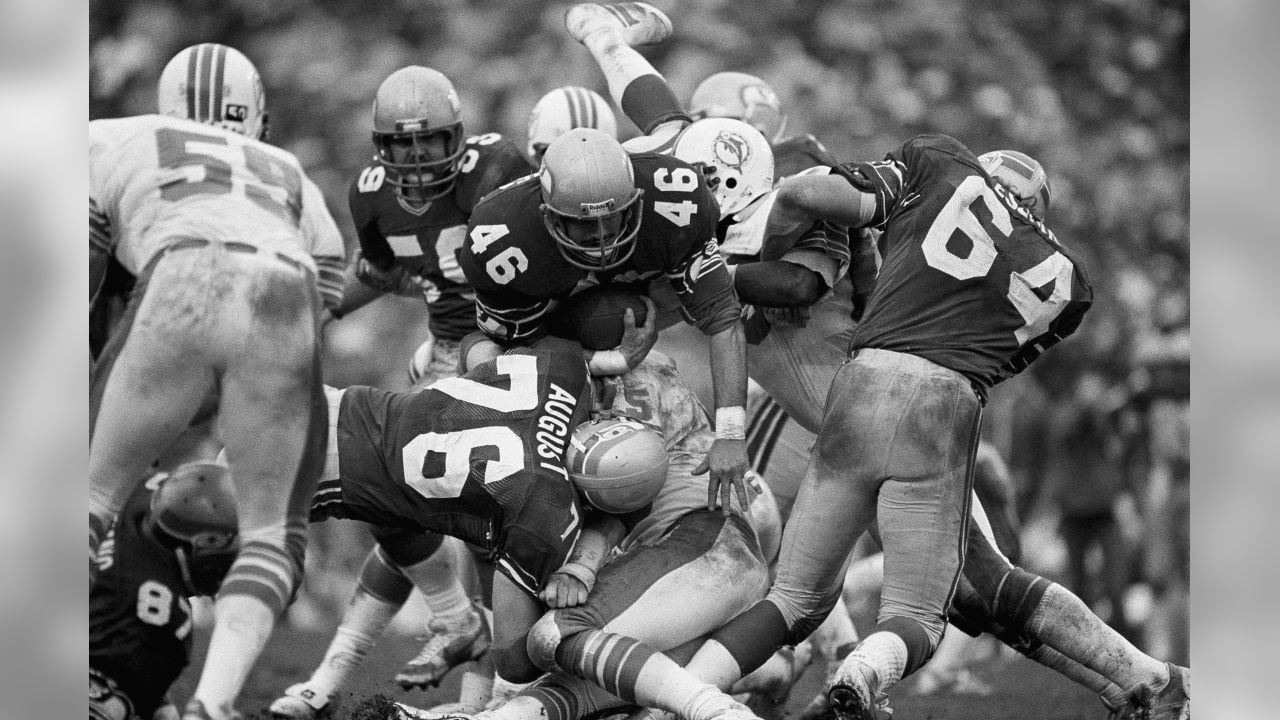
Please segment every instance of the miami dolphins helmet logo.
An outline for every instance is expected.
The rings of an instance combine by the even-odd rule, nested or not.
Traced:
[[[741,172],[743,168],[751,159],[751,148],[745,138],[735,132],[723,131],[717,135],[713,144],[713,152],[717,164],[727,168],[731,168]]]

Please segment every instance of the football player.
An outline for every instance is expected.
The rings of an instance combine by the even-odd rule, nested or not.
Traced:
[[[479,548],[485,559],[511,580],[501,584],[531,598],[563,562],[583,527],[581,507],[562,463],[568,435],[590,409],[588,385],[580,345],[549,337],[533,348],[520,348],[481,364],[463,377],[445,378],[420,391],[393,393],[369,387],[325,388],[330,412],[327,459],[311,509],[312,521],[343,517],[415,533],[455,536]],[[325,712],[336,690],[347,681],[407,598],[412,587],[400,576],[386,571],[392,562],[381,548],[365,562],[359,581],[360,593],[380,602],[353,603],[348,612],[359,624],[344,626],[310,679],[276,701],[270,710],[274,716]],[[507,616],[495,617],[494,635],[504,632]]]
[[[192,611],[188,597],[214,595],[236,556],[238,537],[233,488],[224,465],[191,462],[168,473],[157,474],[132,493],[103,542],[97,557],[98,576],[90,592],[89,685],[89,715],[92,720],[119,720],[177,718],[177,711],[165,695],[188,662],[191,650]]]
[[[594,91],[576,86],[564,86],[548,92],[536,103],[529,117],[526,151],[530,160],[536,165],[541,164],[543,154],[552,141],[570,130],[582,127],[598,129],[611,136],[617,136],[616,119],[607,101]]]
[[[113,256],[137,279],[134,297],[97,364],[91,405],[90,490],[90,556],[135,482],[205,406],[215,408],[235,483],[241,546],[216,602],[216,623],[200,683],[184,714],[216,720],[233,716],[233,704],[274,623],[293,597],[300,577],[305,546],[305,504],[320,470],[313,428],[325,418],[316,328],[322,305],[335,308],[341,300],[342,239],[318,189],[293,155],[260,141],[266,122],[261,81],[251,62],[225,46],[205,43],[182,51],[166,66],[159,83],[160,114],[89,122],[90,217],[109,241],[96,257]]]
[[[1048,206],[1049,187],[1042,182],[1036,197],[1020,197],[1008,188],[1032,184],[1043,169],[1004,152],[1000,163],[982,161],[950,136],[926,135],[909,140],[881,161],[837,166],[830,175],[797,176],[784,182],[777,204],[850,227],[880,226],[884,264],[862,322],[854,332],[851,358],[836,373],[815,452],[792,512],[807,522],[787,525],[778,576],[767,599],[726,627],[704,648],[708,662],[729,659],[744,671],[762,660],[760,647],[805,634],[830,606],[849,547],[874,517],[878,522],[887,564],[878,626],[846,659],[828,694],[839,715],[861,718],[881,718],[888,688],[924,664],[939,640],[965,555],[972,471],[982,407],[989,387],[1023,370],[1045,350],[1075,331],[1093,295],[1083,271],[1032,209]],[[1147,657],[1096,618],[1078,598],[1059,586],[1012,566],[987,542],[977,549],[999,557],[967,557],[980,570],[968,574],[993,620],[1033,631],[1036,640],[1129,691],[1129,702],[1159,716],[1189,705],[1189,671]],[[962,258],[950,240],[958,231],[973,244]],[[1021,166],[992,174],[1013,157]],[[985,209],[981,220],[969,210],[979,202]]]
[[[661,75],[631,44],[658,42],[671,33],[671,21],[660,11],[642,2],[617,5],[575,4],[565,15],[566,27],[590,52],[605,75],[614,97],[628,116],[647,134],[627,142],[628,149],[655,149],[700,167],[711,183],[721,210],[720,246],[746,310],[747,374],[808,429],[816,433],[833,370],[840,362],[857,314],[855,299],[866,296],[875,274],[874,247],[861,236],[857,254],[851,257],[848,234],[843,228],[817,222],[801,237],[783,246],[763,247],[764,230],[773,205],[773,181],[782,166],[790,173],[829,157],[816,141],[800,139],[770,148],[784,125],[776,95],[760,79],[741,73],[720,73],[705,81],[694,94],[693,111],[686,113]],[[839,608],[822,628],[816,645],[832,671],[858,638],[846,612]],[[785,521],[802,472],[764,474],[781,505]],[[785,415],[777,416],[774,428],[787,421]],[[805,319],[785,321],[791,312]]]
[[[560,136],[548,147],[538,174],[520,180],[484,198],[473,214],[459,262],[477,293],[477,315],[480,328],[497,343],[518,346],[545,334],[545,316],[554,301],[596,284],[641,285],[641,293],[651,280],[666,276],[688,321],[710,337],[710,362],[714,383],[717,438],[706,458],[711,473],[727,491],[718,499],[726,513],[734,487],[744,508],[748,503],[744,442],[746,380],[743,335],[739,318],[741,309],[714,237],[720,210],[701,172],[676,158],[650,153],[629,155],[615,139],[598,130],[579,128]],[[636,366],[652,344],[656,313],[650,312],[639,345],[630,347],[625,336],[622,350],[596,351],[589,356],[594,374],[621,374]],[[717,500],[708,495],[709,507]]]
[[[359,172],[350,186],[349,203],[361,248],[353,283],[343,304],[331,313],[339,318],[385,293],[423,297],[429,309],[430,336],[415,352],[410,364],[410,379],[417,388],[456,374],[459,341],[475,329],[474,300],[457,260],[469,216],[479,199],[498,187],[533,170],[515,144],[495,132],[467,137],[462,126],[460,98],[451,82],[440,71],[410,65],[393,72],[379,85],[373,105],[374,161]],[[404,687],[433,687],[455,666],[482,656],[489,643],[479,609],[470,601],[441,536],[376,525],[371,528],[378,545],[366,559],[363,584],[357,586],[325,659],[350,656],[355,643],[397,612],[403,604],[369,592],[369,587],[416,587],[422,592],[433,615],[427,627],[427,643],[395,678]],[[271,708],[276,717],[311,718],[316,710],[306,700],[326,698],[323,665],[315,672],[321,679],[294,685]]]
[[[490,720],[574,720],[631,704],[663,707],[665,696],[646,683],[646,668],[688,658],[704,637],[761,597],[769,577],[768,562],[775,549],[779,520],[770,494],[758,495],[747,513],[734,506],[729,516],[706,508],[705,481],[694,474],[715,438],[705,411],[690,387],[680,378],[671,359],[651,351],[638,367],[623,375],[601,379],[608,388],[600,393],[606,413],[646,424],[660,431],[665,444],[666,480],[649,505],[613,525],[594,545],[583,538],[560,569],[554,572],[540,596],[553,610],[543,615],[527,634],[498,645],[500,671],[506,679],[532,680],[546,671],[552,672],[505,704],[478,716]],[[684,707],[666,707],[692,718],[751,718],[750,711],[706,685],[707,694]],[[631,473],[650,464],[644,459],[645,446],[615,448],[589,463],[593,473],[609,476],[611,463],[624,463],[619,472]],[[414,717],[422,713],[403,707],[403,716]]]
[[[777,95],[769,84],[757,76],[741,72],[727,71],[716,73],[706,78],[695,89],[689,102],[689,115],[695,120],[718,117],[732,118],[747,122],[761,132],[771,145],[774,156],[776,178],[784,178],[811,167],[834,165],[837,161],[825,146],[809,133],[785,137],[787,120]]]

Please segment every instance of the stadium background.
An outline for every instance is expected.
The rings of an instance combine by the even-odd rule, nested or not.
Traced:
[[[1047,219],[1060,238],[1083,253],[1098,299],[1081,331],[1023,375],[995,389],[987,416],[987,435],[1009,460],[1018,486],[1026,565],[1059,579],[1070,573],[1063,518],[1097,518],[1121,500],[1120,563],[1104,567],[1102,549],[1084,557],[1089,588],[1074,587],[1142,645],[1161,644],[1185,662],[1185,637],[1154,639],[1143,632],[1150,608],[1152,568],[1168,569],[1168,559],[1143,557],[1154,536],[1185,551],[1188,503],[1155,514],[1143,502],[1154,454],[1187,451],[1182,435],[1160,436],[1178,423],[1162,422],[1155,433],[1143,431],[1149,370],[1187,364],[1189,329],[1189,3],[1170,0],[1072,0],[1032,3],[1015,0],[822,1],[654,2],[673,17],[676,35],[661,46],[644,51],[684,100],[709,73],[729,69],[755,73],[771,83],[783,102],[790,132],[812,132],[840,159],[876,159],[916,132],[946,132],[978,152],[1007,147],[1028,151],[1048,167],[1056,195]],[[264,75],[273,142],[296,154],[322,190],[351,247],[355,245],[345,196],[353,173],[370,159],[371,100],[379,82],[398,66],[421,63],[444,72],[459,90],[467,133],[500,132],[523,145],[527,113],[544,91],[575,83],[608,95],[600,72],[560,24],[565,4],[542,1],[389,0],[382,2],[279,0],[118,0],[90,4],[90,118],[154,112],[156,79],[170,56],[189,44],[215,40],[242,49]],[[367,383],[403,389],[408,355],[427,334],[424,305],[416,300],[385,298],[330,327],[326,340],[326,380],[332,384]],[[368,541],[366,534],[332,521],[313,533],[308,590],[290,619],[296,632],[324,634],[341,606]],[[1105,597],[1108,572],[1126,589],[1122,613]],[[320,644],[295,663],[289,681],[318,658]],[[1174,395],[1189,392],[1187,376],[1173,372]],[[624,135],[637,132],[619,113]],[[679,351],[680,333],[663,342]],[[1079,452],[1107,445],[1108,453]],[[1122,501],[1130,487],[1135,503]]]

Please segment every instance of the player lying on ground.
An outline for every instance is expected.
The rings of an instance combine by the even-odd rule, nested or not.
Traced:
[[[502,706],[478,716],[495,720],[572,720],[630,704],[647,705],[657,700],[638,670],[649,657],[688,658],[701,639],[760,597],[768,578],[767,558],[774,548],[761,549],[756,530],[767,531],[765,543],[771,546],[779,525],[771,496],[758,497],[748,515],[735,506],[730,515],[706,509],[706,480],[696,473],[714,439],[706,413],[669,358],[652,351],[637,368],[619,377],[606,379],[607,411],[661,429],[667,466],[665,481],[647,506],[628,516],[629,533],[619,521],[610,540],[622,539],[617,548],[577,546],[566,565],[554,574],[541,596],[553,607],[525,632],[495,642],[499,672],[505,679],[527,681],[551,673]],[[613,462],[628,469],[645,464],[639,448],[617,447],[621,457],[570,459],[570,473],[578,473],[580,463],[607,477]],[[717,717],[750,716],[740,705],[695,710]],[[611,502],[610,510],[628,510],[631,506]],[[403,707],[404,716],[416,716],[418,711]]]

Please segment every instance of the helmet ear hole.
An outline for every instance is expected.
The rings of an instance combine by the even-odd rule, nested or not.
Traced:
[[[731,190],[736,188],[738,184],[738,179],[734,177],[730,177],[725,180],[725,187]]]

